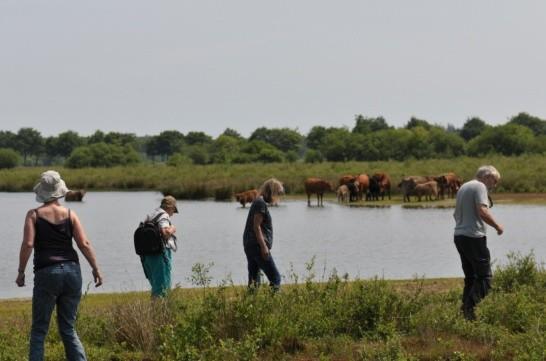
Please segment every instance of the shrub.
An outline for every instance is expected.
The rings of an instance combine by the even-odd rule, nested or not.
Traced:
[[[12,149],[8,148],[0,148],[0,169],[9,168],[13,168],[20,164],[21,162],[21,157],[18,152]]]
[[[540,281],[544,270],[542,268],[536,261],[534,254],[532,252],[529,254],[524,256],[519,253],[511,253],[507,254],[508,262],[505,266],[500,266],[496,269],[494,277],[494,286],[504,292],[511,292],[515,291],[522,286],[529,286],[541,288]],[[541,286],[544,290],[544,285]]]
[[[74,150],[66,161],[66,167],[71,168],[96,167],[111,167],[119,165],[128,165],[140,162],[140,158],[137,152],[131,147],[127,145],[123,146],[114,144],[98,143],[97,143],[86,146],[79,147]]]

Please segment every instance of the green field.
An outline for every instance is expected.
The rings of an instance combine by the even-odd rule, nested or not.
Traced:
[[[329,162],[312,164],[302,163],[245,164],[227,165],[188,165],[177,167],[170,167],[163,164],[153,164],[125,167],[72,169],[52,167],[60,172],[70,188],[75,189],[100,190],[156,190],[172,194],[182,199],[203,199],[207,198],[226,199],[233,193],[258,187],[268,177],[276,177],[284,183],[288,195],[303,194],[303,182],[308,177],[321,177],[336,185],[339,177],[345,174],[375,173],[379,171],[388,173],[392,180],[394,193],[398,192],[396,185],[404,175],[435,175],[453,171],[467,180],[472,178],[478,166],[485,164],[493,164],[501,172],[502,180],[496,192],[503,193],[546,193],[546,157],[537,155],[515,157],[493,156],[486,158],[473,158],[463,157],[455,159],[420,160],[377,162],[349,162],[341,163]],[[49,168],[43,167],[38,168],[21,167],[13,169],[0,171],[0,191],[31,191],[41,172]]]
[[[217,287],[210,287],[207,266],[194,267],[193,281],[196,289],[175,289],[165,301],[151,301],[148,293],[137,293],[85,295],[81,305],[77,327],[89,357],[92,361],[121,360],[325,360],[506,360],[536,361],[546,359],[546,270],[536,263],[532,255],[511,255],[508,264],[496,269],[494,276],[494,289],[478,307],[476,322],[465,321],[459,312],[459,302],[462,286],[462,279],[417,279],[404,281],[366,280],[349,280],[348,276],[332,273],[317,280],[312,261],[307,266],[307,275],[300,277],[293,274],[287,277],[292,284],[283,286],[280,293],[272,294],[266,286],[253,293],[228,281]],[[26,360],[30,322],[30,300],[6,300],[0,302],[0,361]],[[64,360],[63,347],[53,321],[46,344],[47,360]]]

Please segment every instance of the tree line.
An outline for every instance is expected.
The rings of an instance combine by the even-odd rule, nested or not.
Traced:
[[[247,139],[234,129],[228,128],[216,138],[199,131],[191,131],[185,134],[176,130],[167,130],[152,136],[138,136],[132,133],[108,132],[97,131],[89,136],[82,136],[73,131],[67,131],[54,136],[44,137],[38,130],[31,128],[21,128],[18,132],[0,131],[0,168],[8,168],[17,166],[62,165],[73,168],[127,165],[143,162],[160,162],[175,166],[187,164],[216,164],[290,162],[302,161],[312,163],[326,161],[368,161],[446,158],[462,156],[483,156],[491,154],[516,155],[527,153],[546,154],[546,121],[523,112],[511,118],[504,124],[496,126],[489,125],[478,117],[468,118],[460,130],[450,125],[444,127],[413,117],[402,127],[396,128],[389,125],[383,117],[356,116],[354,128],[314,126],[305,136],[296,129],[258,127]]]

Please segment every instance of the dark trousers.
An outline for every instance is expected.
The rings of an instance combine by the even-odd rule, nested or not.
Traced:
[[[245,248],[245,252],[248,264],[248,283],[249,287],[253,286],[257,286],[261,283],[260,276],[260,269],[264,272],[270,282],[271,287],[275,290],[279,289],[281,282],[281,277],[271,254],[265,260],[261,255],[259,249],[249,249]]]
[[[462,308],[465,318],[470,319],[474,319],[474,308],[488,293],[491,287],[491,283],[492,275],[490,263],[490,253],[487,247],[486,237],[474,238],[463,236],[455,236],[454,241],[457,249],[460,255],[463,271],[465,276],[464,283],[464,289],[462,299]]]

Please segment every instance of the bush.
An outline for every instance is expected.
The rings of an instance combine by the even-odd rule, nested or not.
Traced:
[[[167,162],[167,165],[175,167],[179,167],[187,165],[191,165],[193,163],[192,159],[188,156],[184,154],[180,153],[176,153],[169,157],[169,158]]]
[[[519,253],[510,253],[507,255],[508,261],[507,265],[498,267],[495,272],[494,283],[495,287],[504,292],[514,292],[520,287],[525,286],[529,286],[545,290],[545,285],[541,283],[541,279],[544,272],[543,268],[537,263],[533,253],[524,256]]]
[[[98,167],[111,167],[119,165],[126,165],[135,164],[140,162],[140,158],[137,152],[131,147],[127,145],[123,146],[114,144],[98,143],[97,143],[86,146],[79,147],[74,150],[66,161],[66,167],[71,168]]]
[[[13,168],[15,167],[21,163],[21,157],[18,152],[12,149],[8,148],[0,148],[0,169]]]

